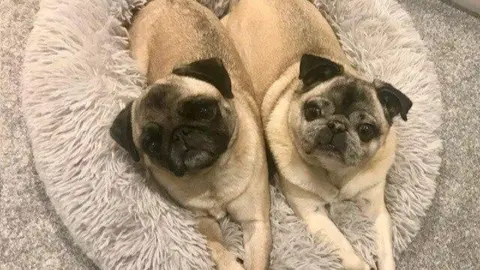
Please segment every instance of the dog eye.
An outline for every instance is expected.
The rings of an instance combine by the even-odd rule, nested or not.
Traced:
[[[358,126],[357,131],[361,140],[364,142],[368,142],[372,140],[375,137],[377,132],[376,127],[370,124],[362,124]]]
[[[161,144],[162,138],[163,130],[161,126],[153,122],[149,122],[151,123],[147,123],[143,128],[143,131],[140,139],[143,150],[147,152],[148,154],[155,155],[155,156],[161,154],[162,150]]]
[[[203,107],[199,107],[197,110],[196,114],[198,119],[201,120],[212,120],[216,115],[216,107],[212,106],[207,106]]]
[[[161,146],[159,142],[151,142],[148,146],[148,151],[153,154],[160,154],[161,152]]]
[[[218,111],[218,105],[216,101],[212,100],[192,100],[194,101],[189,101],[184,104],[183,108],[180,113],[183,116],[191,120],[198,121],[210,121],[216,118]]]
[[[321,117],[321,110],[316,104],[312,103],[309,103],[305,105],[304,110],[304,116],[307,121],[312,121]]]

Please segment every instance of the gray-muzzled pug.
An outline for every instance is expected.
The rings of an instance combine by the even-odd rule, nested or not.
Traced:
[[[265,135],[279,172],[279,184],[289,204],[297,215],[305,221],[310,231],[322,241],[327,240],[338,249],[338,254],[346,269],[367,269],[371,267],[361,259],[343,234],[328,217],[328,208],[331,203],[346,200],[355,201],[362,211],[374,221],[378,259],[376,263],[379,269],[395,269],[392,243],[391,220],[385,204],[384,192],[387,173],[394,160],[396,147],[396,134],[392,119],[400,115],[404,121],[413,103],[409,98],[391,85],[377,79],[372,82],[362,78],[347,59],[331,27],[314,5],[306,0],[242,0],[231,7],[231,11],[222,21],[232,37],[253,81],[258,104],[260,104]]]
[[[147,77],[147,90],[118,114],[110,129],[111,135],[116,142],[131,154],[134,160],[143,164],[149,175],[159,183],[178,204],[193,211],[198,217],[198,229],[206,238],[212,257],[218,269],[267,269],[271,247],[271,236],[269,216],[270,200],[264,141],[259,109],[255,102],[251,80],[228,34],[214,14],[193,0],[154,0],[138,12],[129,31],[130,50],[140,69]],[[245,256],[243,265],[223,246],[221,232],[217,220],[228,214],[241,224],[244,236]]]

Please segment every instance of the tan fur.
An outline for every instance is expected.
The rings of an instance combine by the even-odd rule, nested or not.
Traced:
[[[327,56],[338,63],[347,64],[348,62],[333,31],[326,20],[318,14],[317,10],[311,8],[312,4],[307,1],[277,0],[270,1],[260,0],[243,0],[232,7],[232,11],[222,21],[232,37],[246,67],[252,78],[259,103],[272,83],[277,80],[288,67],[297,62],[304,53],[309,53],[321,56]],[[322,35],[312,35],[308,33],[322,33]]]
[[[264,131],[278,167],[280,185],[290,205],[298,216],[305,220],[311,232],[322,240],[326,239],[338,248],[338,253],[346,269],[371,269],[357,254],[349,242],[336,226],[329,220],[325,206],[330,203],[341,201],[346,199],[369,203],[363,204],[362,209],[374,220],[377,233],[377,244],[379,253],[378,268],[387,270],[395,268],[392,252],[390,218],[385,206],[384,197],[384,189],[387,172],[393,162],[396,144],[395,131],[392,127],[382,141],[383,145],[372,158],[353,168],[334,167],[326,169],[309,164],[302,158],[293,141],[294,137],[287,123],[288,114],[294,92],[301,82],[298,80],[300,59],[303,54],[312,54],[328,58],[344,67],[346,72],[356,77],[360,77],[348,61],[333,31],[325,19],[312,4],[305,0],[242,0],[232,8],[232,12],[222,20],[233,39],[249,73],[252,78],[256,93],[257,102],[261,105]]]
[[[168,192],[179,204],[194,211],[199,216],[199,231],[205,235],[214,260],[218,269],[243,269],[232,254],[223,247],[218,224],[215,220],[223,217],[228,213],[242,225],[246,253],[244,263],[245,269],[267,269],[271,244],[269,213],[270,201],[266,161],[260,115],[258,107],[255,103],[251,81],[232,42],[216,17],[206,9],[194,1],[182,0],[155,0],[142,9],[134,21],[129,33],[132,55],[136,60],[141,71],[146,74],[148,85],[172,77],[171,71],[175,67],[202,59],[217,57],[221,58],[231,78],[234,97],[231,105],[237,115],[237,123],[227,151],[210,167],[194,174],[188,174],[180,179],[170,172],[153,164],[146,154],[141,153],[142,161],[150,173]],[[219,98],[219,93],[212,85],[190,78],[182,78],[189,91],[183,94],[193,96],[199,93]],[[141,96],[133,105],[132,114],[133,129],[135,145],[139,146],[139,136],[141,127],[137,122]]]

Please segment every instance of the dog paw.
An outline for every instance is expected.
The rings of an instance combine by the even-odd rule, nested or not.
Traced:
[[[375,260],[375,270],[394,270],[395,268],[395,263],[393,257],[386,256],[381,258],[376,257]]]
[[[348,256],[348,257],[344,259],[341,259],[341,262],[345,269],[350,270],[376,270],[376,268],[372,267],[364,261],[359,257],[355,255]]]
[[[227,253],[227,255],[223,257],[220,261],[217,262],[217,269],[220,270],[245,270],[244,266],[243,265],[244,260],[238,257],[237,257],[230,253]]]
[[[245,270],[244,266],[242,266],[244,265],[238,262],[237,262],[233,264],[228,268],[228,270],[232,269],[233,270]]]
[[[241,263],[235,261],[227,264],[221,264],[217,265],[216,269],[219,270],[245,270],[245,269]]]

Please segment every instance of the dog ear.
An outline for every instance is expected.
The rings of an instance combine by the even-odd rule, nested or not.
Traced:
[[[321,82],[326,81],[343,73],[343,67],[336,63],[328,59],[321,57],[309,54],[304,54],[301,59],[300,64],[300,69],[299,78],[303,81],[304,85],[308,87],[317,82]]]
[[[229,99],[233,98],[233,94],[231,88],[231,82],[229,74],[225,68],[221,59],[214,57],[216,58],[212,58],[196,61],[191,63],[187,65],[176,68],[171,73],[181,76],[185,76],[194,78],[200,80],[204,81],[216,87],[224,97]]]
[[[394,87],[390,84],[379,80],[374,80],[374,84],[377,90],[377,95],[380,102],[385,109],[388,114],[387,117],[391,124],[392,119],[399,114],[404,121],[407,121],[407,114],[411,108],[413,104],[411,100],[403,93],[399,90]]]
[[[140,160],[139,154],[137,150],[133,141],[132,125],[131,116],[132,106],[133,102],[130,102],[117,116],[113,122],[112,126],[110,128],[110,136],[123,148],[130,153],[134,161],[137,162]]]

